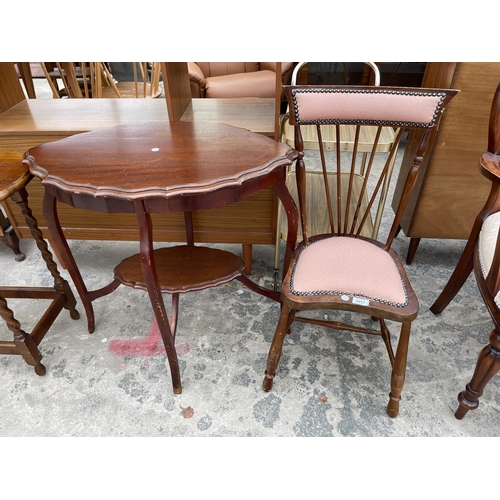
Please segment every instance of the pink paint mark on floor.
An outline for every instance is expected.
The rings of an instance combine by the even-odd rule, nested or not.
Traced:
[[[165,355],[166,353],[156,319],[154,318],[149,331],[148,336],[144,339],[141,338],[124,340],[116,339],[109,342],[109,350],[115,354],[122,356],[140,356],[147,357],[157,355]],[[176,351],[179,358],[191,350],[188,343],[182,343],[176,346]]]

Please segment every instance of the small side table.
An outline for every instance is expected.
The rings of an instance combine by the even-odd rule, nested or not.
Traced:
[[[297,208],[286,187],[286,171],[299,154],[288,146],[247,130],[219,123],[185,122],[157,123],[147,122],[91,131],[41,145],[28,151],[24,159],[31,173],[40,179],[45,189],[43,209],[52,240],[74,283],[86,312],[89,334],[94,331],[93,301],[114,291],[120,284],[147,291],[165,347],[170,368],[174,393],[181,393],[180,373],[174,344],[178,310],[179,294],[205,289],[237,279],[253,291],[276,301],[280,300],[280,292],[266,289],[253,282],[245,273],[243,259],[221,249],[195,246],[192,212],[221,206],[238,201],[271,187],[283,204],[287,217],[289,230],[284,259],[285,274],[296,242],[298,219]],[[60,225],[57,209],[58,203],[105,213],[136,213],[140,252],[127,258],[115,267],[113,281],[98,290],[87,289]],[[184,212],[187,244],[153,250],[153,226],[151,214]],[[173,312],[169,320],[161,294],[171,294]],[[234,221],[236,227],[242,222]]]
[[[28,365],[34,366],[35,373],[43,376],[46,372],[46,367],[41,363],[42,355],[37,347],[63,308],[68,309],[72,319],[79,319],[79,314],[75,307],[76,301],[67,281],[62,278],[54,261],[46,243],[28,204],[28,195],[25,187],[33,177],[22,162],[22,155],[9,152],[3,153],[0,162],[0,201],[10,198],[19,205],[48,269],[54,278],[54,287],[44,287],[0,286],[0,315],[6,323],[8,328],[13,334],[13,341],[0,341],[0,354],[15,354],[22,355]],[[30,334],[23,330],[19,321],[15,318],[12,310],[8,307],[6,298],[45,299],[52,300],[45,313]]]

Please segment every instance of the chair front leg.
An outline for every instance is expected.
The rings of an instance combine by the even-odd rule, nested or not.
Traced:
[[[267,392],[272,389],[274,376],[280,360],[284,339],[288,331],[290,318],[294,313],[294,311],[284,304],[282,304],[280,317],[277,326],[270,349],[267,362],[267,368],[265,372],[265,375],[262,386],[263,390]]]
[[[469,410],[476,409],[479,405],[478,397],[481,397],[485,386],[500,369],[500,333],[493,329],[490,335],[490,343],[482,349],[479,355],[474,373],[472,379],[466,386],[466,390],[461,392],[458,396],[458,400],[460,405],[455,414],[456,419],[461,420]]]
[[[393,418],[397,416],[399,411],[399,403],[401,398],[401,394],[404,384],[406,369],[407,357],[410,333],[411,323],[408,322],[402,323],[400,336],[394,361],[391,379],[391,389],[389,402],[387,408],[387,414]]]

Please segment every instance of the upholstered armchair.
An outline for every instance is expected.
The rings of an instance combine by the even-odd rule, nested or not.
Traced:
[[[276,70],[276,63],[272,62],[188,62],[188,67],[192,98],[226,98],[249,97],[271,98],[275,96]],[[284,62],[281,65],[282,84],[289,84],[294,63]]]

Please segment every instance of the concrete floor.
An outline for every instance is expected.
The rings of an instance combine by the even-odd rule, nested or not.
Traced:
[[[390,419],[385,412],[389,391],[390,365],[381,339],[345,332],[336,333],[306,324],[296,324],[286,343],[272,393],[266,393],[260,388],[270,341],[280,312],[278,304],[250,292],[237,282],[181,297],[177,344],[184,392],[178,396],[172,393],[170,374],[146,293],[121,286],[111,295],[95,301],[96,332],[88,335],[84,313],[80,305],[81,319],[74,321],[63,311],[39,346],[48,372],[41,378],[18,356],[0,356],[0,436],[428,436],[500,436],[498,380],[493,379],[487,387],[478,410],[469,413],[461,422],[453,418],[457,394],[470,379],[479,350],[486,343],[492,326],[472,278],[446,310],[436,318],[428,309],[450,274],[462,248],[461,242],[424,240],[408,272],[421,304],[421,311],[412,328],[407,375],[398,418]],[[110,281],[113,267],[123,258],[138,251],[136,242],[70,241],[71,247],[89,289],[96,289]],[[0,246],[2,283],[48,286],[52,282],[31,239],[21,241],[26,257],[24,262],[15,262],[8,247]],[[40,316],[44,301],[9,301],[26,331],[30,331]],[[271,285],[273,248],[264,246],[254,248],[254,278]],[[408,242],[400,236],[395,246],[404,252]],[[183,417],[183,409],[190,407],[195,411],[191,418]],[[134,350],[128,349],[127,341],[141,339]],[[11,338],[3,328],[2,339]],[[228,246],[229,250],[239,251],[238,246]]]
[[[34,436],[243,437],[355,436],[366,437],[472,437],[500,435],[500,390],[498,377],[489,382],[478,409],[459,421],[454,418],[457,395],[471,378],[479,351],[487,343],[492,324],[472,276],[448,308],[437,318],[428,310],[448,279],[463,249],[464,241],[422,240],[413,263],[406,268],[422,307],[412,327],[406,380],[398,418],[390,419],[385,412],[389,392],[390,366],[382,340],[346,332],[333,332],[305,324],[296,324],[286,342],[272,393],[262,392],[261,385],[269,346],[278,317],[279,304],[252,293],[237,282],[181,297],[177,344],[184,392],[173,395],[168,365],[160,345],[147,293],[120,286],[113,294],[95,301],[96,331],[88,335],[83,310],[79,301],[80,320],[74,321],[63,311],[39,346],[48,372],[41,378],[18,356],[0,356],[0,437]],[[123,258],[139,250],[136,242],[70,241],[70,246],[89,290],[101,287],[111,280],[113,267]],[[0,283],[45,286],[52,281],[31,240],[22,240],[21,245],[27,260],[16,262],[10,249],[0,244]],[[274,249],[270,246],[254,246],[253,278],[271,286]],[[44,306],[43,302],[13,301],[9,302],[27,332],[35,324]],[[406,255],[409,240],[401,233],[393,247],[402,255]],[[127,341],[142,340],[136,351],[127,350]],[[11,339],[5,328],[0,330],[1,339]],[[184,418],[183,409],[195,410],[190,418]],[[239,253],[239,245],[224,247]]]

